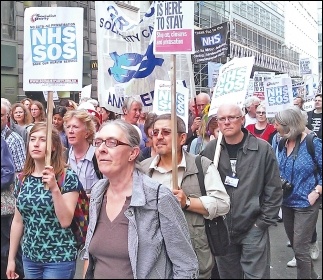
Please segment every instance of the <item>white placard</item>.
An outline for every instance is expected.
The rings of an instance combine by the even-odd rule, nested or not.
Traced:
[[[91,98],[91,90],[92,84],[91,84],[89,85],[88,85],[84,87],[83,88],[80,94],[80,99],[87,97],[87,98]]]
[[[155,7],[156,11],[155,15],[154,38],[154,54],[191,54],[195,52],[194,35],[194,1],[155,1]]]
[[[267,118],[274,117],[276,113],[283,110],[288,108],[293,105],[293,100],[292,81],[290,77],[286,78],[279,78],[275,77],[266,81],[264,84],[265,95],[266,113]]]
[[[24,54],[23,58],[24,62],[23,91],[78,91],[82,90],[83,66],[83,8],[73,7],[31,7],[25,9],[24,20]]]
[[[153,111],[158,115],[167,113],[171,113],[171,82],[169,81],[155,80],[155,86],[153,107]],[[177,81],[176,88],[176,108],[177,116],[181,117],[184,121],[186,126],[186,132],[188,132],[188,107],[189,93],[189,89],[183,86],[182,81]]]
[[[55,101],[59,100],[59,98],[57,92],[58,91],[53,91],[53,100]],[[48,91],[43,91],[43,95],[46,102],[48,101]]]
[[[242,58],[235,58],[220,67],[218,81],[214,89],[210,108],[209,112],[209,116],[216,114],[219,107],[222,104],[230,102],[235,102],[242,107],[246,95],[250,80],[250,76],[254,62],[254,57],[244,57]]]

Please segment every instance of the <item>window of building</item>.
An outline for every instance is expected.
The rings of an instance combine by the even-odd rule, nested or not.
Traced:
[[[16,39],[16,37],[15,11],[15,7],[16,1],[1,1],[1,39],[5,39],[14,40]]]

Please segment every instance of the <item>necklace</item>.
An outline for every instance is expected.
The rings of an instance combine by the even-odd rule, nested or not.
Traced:
[[[88,151],[90,146],[89,146],[86,151],[82,156],[77,157],[75,154],[75,151],[74,154],[76,160],[82,159],[85,155],[86,155]]]

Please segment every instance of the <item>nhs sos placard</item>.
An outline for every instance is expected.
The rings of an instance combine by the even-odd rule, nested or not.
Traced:
[[[33,28],[31,27],[30,31],[32,54],[32,59],[33,63],[39,63],[77,59],[77,53],[76,30],[75,23],[71,23],[70,26],[55,26],[55,23],[53,26],[42,28]]]
[[[83,8],[61,7],[33,7],[25,9],[24,26],[24,70],[23,89],[29,91],[75,91],[82,90],[83,54]]]

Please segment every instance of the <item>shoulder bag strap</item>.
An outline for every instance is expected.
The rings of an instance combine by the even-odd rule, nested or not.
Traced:
[[[206,194],[205,186],[204,181],[203,171],[201,161],[201,155],[198,155],[197,157],[196,155],[195,162],[198,169],[198,173],[197,175],[201,192],[202,196],[205,196]]]

